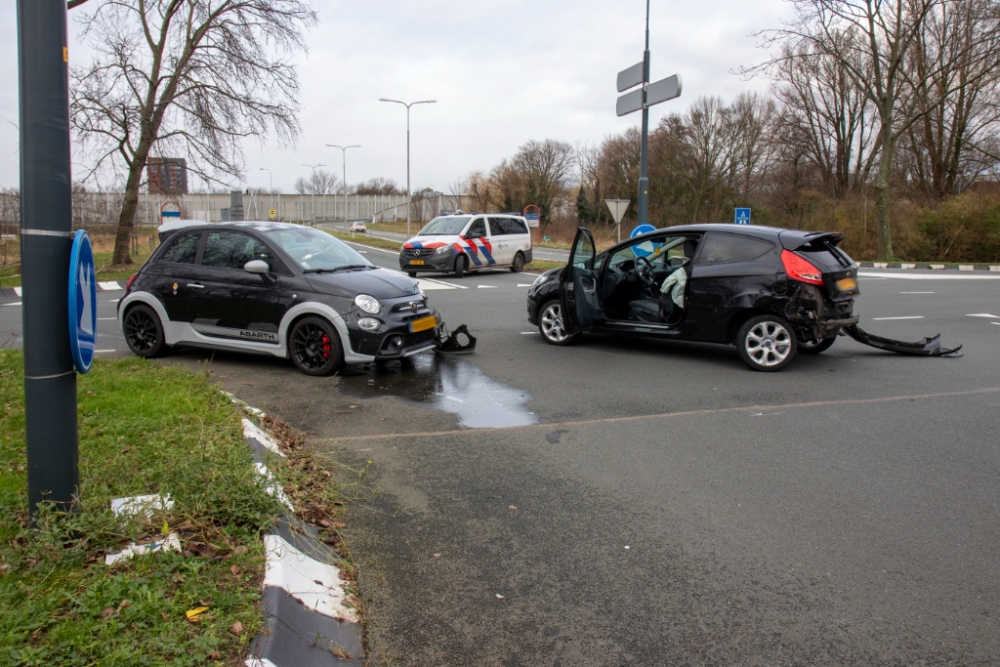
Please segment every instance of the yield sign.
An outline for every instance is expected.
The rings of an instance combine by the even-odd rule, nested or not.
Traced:
[[[623,199],[606,199],[605,201],[611,213],[616,224],[620,223],[620,222],[628,207],[631,200]]]

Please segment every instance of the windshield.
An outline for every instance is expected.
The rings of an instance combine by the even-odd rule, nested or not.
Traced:
[[[300,268],[308,272],[334,271],[351,268],[374,268],[365,258],[340,240],[324,232],[303,226],[302,228],[283,228],[265,232],[268,239],[278,246],[296,262]]]
[[[461,233],[471,218],[471,216],[449,216],[432,219],[419,233],[419,235],[457,235]]]

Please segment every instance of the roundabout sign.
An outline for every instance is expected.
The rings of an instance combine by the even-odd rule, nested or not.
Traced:
[[[647,257],[655,253],[662,243],[655,243],[652,241],[645,241],[645,242],[632,246],[631,251],[637,257]],[[630,234],[630,238],[634,238],[652,232],[656,231],[655,226],[648,224],[641,224],[634,228]]]

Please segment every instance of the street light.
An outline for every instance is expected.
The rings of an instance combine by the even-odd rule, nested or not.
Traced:
[[[316,165],[311,165],[303,163],[302,162],[302,166],[310,167],[313,171],[312,194],[311,198],[312,202],[311,207],[312,205],[311,217],[313,222],[315,222],[315,191],[316,187],[315,172],[315,168],[327,166],[321,163]]]
[[[436,103],[436,100],[424,100],[408,103],[392,99],[380,98],[380,102],[398,103],[406,107],[407,111],[407,236],[410,237],[410,218],[411,198],[410,175],[410,126],[409,115],[410,107],[417,104],[429,104]]]
[[[342,149],[343,165],[343,185],[345,192],[345,202],[344,221],[347,222],[347,192],[346,169],[346,150],[351,148],[360,147],[362,145],[355,145],[343,146],[331,144],[326,144],[327,147],[332,147]],[[335,199],[334,206],[336,206],[336,197]]]

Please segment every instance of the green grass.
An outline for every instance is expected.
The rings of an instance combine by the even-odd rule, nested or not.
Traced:
[[[110,261],[113,253],[109,251],[94,253],[98,279],[102,281],[126,280],[137,272],[152,252],[147,245],[141,247],[139,254],[132,256],[133,264],[128,266],[111,266]],[[0,270],[0,288],[18,287],[22,285],[19,264],[13,264]],[[19,250],[7,250],[10,255],[14,257]]]
[[[27,527],[22,358],[18,351],[0,349],[0,664],[80,666],[237,664],[260,625],[258,603],[264,556],[260,537],[280,508],[264,489],[241,434],[240,414],[208,381],[207,375],[156,365],[134,358],[112,361],[97,360],[89,374],[79,377],[80,511],[70,516],[42,510],[35,529]],[[160,535],[166,529],[180,534],[185,553],[155,553],[108,567],[103,556],[135,539]],[[175,507],[152,518],[117,519],[108,508],[113,497],[169,492]],[[186,620],[185,611],[202,606],[210,607],[195,624]],[[238,621],[244,629],[238,636],[230,631]]]
[[[531,263],[526,265],[526,269],[532,271],[537,271],[543,273],[548,270],[565,266],[566,262],[560,262],[534,259]]]
[[[398,250],[402,247],[402,242],[373,237],[365,234],[357,234],[353,235],[347,232],[340,232],[327,229],[322,230],[342,240],[387,249]]]

